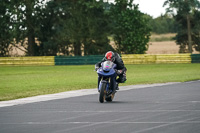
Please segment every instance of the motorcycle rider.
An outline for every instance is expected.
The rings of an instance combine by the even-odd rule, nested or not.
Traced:
[[[126,72],[127,70],[124,64],[122,59],[121,58],[118,53],[115,52],[115,53],[111,51],[108,51],[105,55],[105,57],[99,62],[95,64],[95,68],[96,72],[101,66],[101,63],[105,61],[111,61],[117,65],[116,69],[118,70],[116,72],[119,77],[116,81],[119,83],[123,83],[127,80],[126,77]],[[117,90],[119,89],[117,86]]]

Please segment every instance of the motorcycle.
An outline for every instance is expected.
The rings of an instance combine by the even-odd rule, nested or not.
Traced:
[[[116,70],[117,72],[116,67],[117,65],[114,63],[110,61],[104,61],[106,62],[102,62],[101,67],[97,70],[98,78],[98,86],[99,98],[99,102],[102,103],[106,100],[108,102],[112,102],[114,98],[115,94],[118,91],[116,91],[118,87],[118,82],[117,84],[116,79],[117,75]]]

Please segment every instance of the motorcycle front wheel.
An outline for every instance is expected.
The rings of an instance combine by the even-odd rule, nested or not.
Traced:
[[[106,83],[102,83],[100,90],[99,101],[101,103],[103,103],[105,99],[106,93]]]

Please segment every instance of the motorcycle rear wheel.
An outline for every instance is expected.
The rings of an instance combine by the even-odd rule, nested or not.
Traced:
[[[106,83],[102,83],[100,90],[99,101],[101,103],[103,103],[105,99],[106,91]]]
[[[108,101],[106,102],[112,102],[114,98],[115,94],[116,93],[112,94],[104,100]]]

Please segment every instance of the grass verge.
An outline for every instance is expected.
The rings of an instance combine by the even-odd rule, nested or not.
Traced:
[[[0,67],[0,101],[15,99],[33,96],[47,94],[62,92],[67,91],[80,89],[95,88],[97,87],[97,75],[94,69],[94,65],[84,65],[80,66],[32,66],[22,67],[18,66],[8,67]],[[121,85],[146,84],[156,83],[173,82],[181,82],[200,79],[200,64],[149,64],[147,65],[126,65],[127,69],[128,69],[127,74],[127,79],[128,79],[126,83]]]

